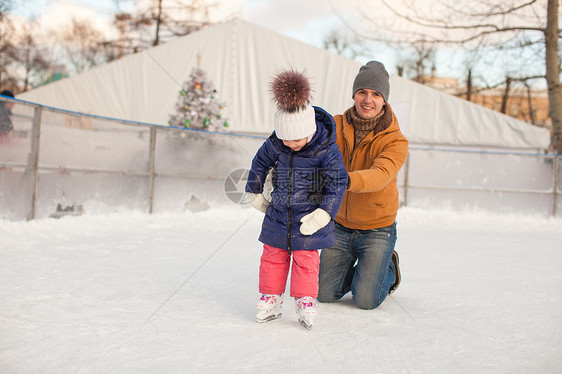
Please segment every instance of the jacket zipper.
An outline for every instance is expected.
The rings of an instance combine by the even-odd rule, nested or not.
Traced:
[[[363,144],[363,139],[355,148],[354,146],[350,154],[349,163],[349,169],[352,170],[353,160],[354,160],[354,156],[356,152]],[[346,206],[346,215],[345,219],[349,221],[349,192],[347,193]],[[350,144],[348,143],[346,142],[346,144]]]
[[[288,211],[288,221],[287,244],[287,250],[291,252],[291,239],[292,223],[293,225],[292,218],[292,214],[290,201],[291,197],[292,189],[292,181],[293,165],[293,161],[296,154],[292,153],[290,160],[289,166],[288,177],[288,185],[287,202],[286,200]]]
[[[345,204],[346,204],[346,214],[345,218],[348,222],[349,220],[349,196],[350,192],[347,192],[347,196]],[[349,164],[349,170],[351,170],[354,156],[354,153],[355,149],[352,149],[350,153]],[[348,149],[352,147],[348,144],[350,143],[346,141],[346,145],[348,146]]]

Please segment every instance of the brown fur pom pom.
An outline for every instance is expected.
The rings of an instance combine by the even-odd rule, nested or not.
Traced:
[[[308,78],[302,73],[291,69],[282,71],[276,76],[271,84],[271,89],[274,101],[279,109],[289,112],[294,112],[302,108],[306,107],[309,102],[311,87]]]

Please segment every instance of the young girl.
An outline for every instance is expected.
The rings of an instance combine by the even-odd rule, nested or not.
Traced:
[[[310,105],[310,84],[303,74],[289,69],[278,74],[272,83],[272,90],[277,108],[274,118],[274,132],[264,143],[254,157],[245,190],[248,194],[255,208],[265,213],[259,240],[264,243],[259,272],[259,290],[262,295],[256,306],[258,310],[256,322],[266,322],[279,317],[289,271],[291,267],[291,279],[290,296],[294,298],[299,320],[304,327],[311,329],[316,311],[316,298],[318,293],[319,249],[332,246],[335,241],[334,217],[337,213],[347,186],[348,176],[336,143],[335,123],[332,116],[322,109]],[[263,194],[265,180],[271,170],[273,175],[271,201],[267,201]]]

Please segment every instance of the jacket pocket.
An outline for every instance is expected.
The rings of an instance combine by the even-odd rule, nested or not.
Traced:
[[[386,208],[382,202],[378,201],[375,193],[350,193],[348,199],[349,199],[348,208],[348,219],[353,222],[362,223],[366,223],[371,222],[383,216]]]
[[[369,206],[378,211],[384,211],[385,209],[386,204],[380,199],[380,194],[374,193],[368,193],[369,202]]]

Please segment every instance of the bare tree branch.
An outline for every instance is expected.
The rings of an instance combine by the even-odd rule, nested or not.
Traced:
[[[341,21],[354,32],[366,40],[385,43],[401,50],[415,50],[417,45],[457,47],[474,52],[466,52],[479,60],[486,70],[505,70],[505,79],[496,85],[506,87],[504,103],[509,93],[507,83],[520,82],[526,83],[536,79],[546,79],[548,88],[550,115],[553,122],[555,149],[562,153],[562,94],[560,80],[560,58],[562,51],[559,41],[562,37],[562,31],[559,27],[559,0],[515,0],[491,1],[483,0],[476,2],[465,0],[434,0],[428,8],[424,0],[371,0],[363,2],[359,12],[360,22],[353,22],[340,16]],[[473,70],[476,64],[474,59],[467,68],[467,90],[472,90]],[[399,71],[406,67],[408,63],[400,62]],[[415,53],[409,57],[410,63],[416,59]],[[372,26],[367,28],[359,29],[364,23]]]

